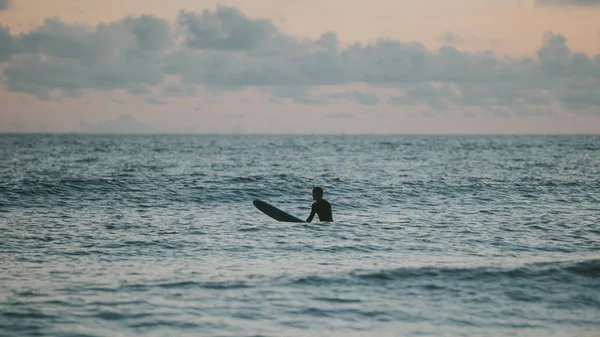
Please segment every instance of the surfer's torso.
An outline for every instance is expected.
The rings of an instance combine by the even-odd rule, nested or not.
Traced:
[[[316,213],[318,216],[320,221],[333,221],[332,216],[332,209],[330,204],[327,200],[323,199],[320,200],[312,204],[312,212],[310,213]]]

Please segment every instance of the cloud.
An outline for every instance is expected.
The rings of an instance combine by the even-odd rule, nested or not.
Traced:
[[[358,104],[371,106],[376,105],[380,102],[379,95],[369,92],[351,91],[346,92],[342,92],[330,94],[327,96],[332,99],[337,99],[341,98],[350,100]]]
[[[12,129],[15,131],[21,131],[25,130],[25,127],[21,124],[16,121],[12,121]]]
[[[353,118],[354,116],[353,114],[345,112],[342,112],[338,113],[330,113],[326,115],[327,118],[336,119],[346,119]]]
[[[479,108],[483,110],[512,111],[512,115],[525,114],[559,104],[569,111],[587,113],[597,107],[600,88],[600,55],[591,56],[571,51],[563,35],[548,33],[543,37],[541,46],[534,57],[501,57],[489,51],[475,53],[463,51],[451,45],[430,51],[422,43],[380,39],[368,44],[357,43],[341,46],[336,33],[326,32],[316,39],[301,38],[283,33],[269,20],[250,18],[236,8],[219,6],[199,13],[181,11],[173,28],[166,21],[152,16],[128,17],[110,23],[88,26],[64,23],[58,19],[47,19],[42,25],[27,33],[14,35],[6,28],[0,28],[0,44],[8,47],[0,49],[0,60],[5,62],[4,75],[9,90],[31,94],[41,99],[59,99],[84,95],[91,90],[110,92],[118,89],[142,98],[149,104],[164,104],[167,97],[197,95],[196,87],[201,86],[209,92],[242,91],[252,86],[269,95],[272,103],[288,100],[297,104],[321,105],[344,100],[367,106],[385,103],[412,106],[424,106],[437,111],[452,109]],[[371,86],[368,91],[353,91],[343,87],[359,83]],[[397,94],[387,98],[377,91],[383,88],[397,90]],[[447,34],[443,39],[456,44],[458,37]]]
[[[284,103],[280,100],[274,97],[270,97],[269,99],[269,103],[271,104],[275,104],[279,105]]]
[[[312,105],[318,105],[329,104],[330,102],[327,96],[316,93],[311,88],[307,87],[291,87],[284,86],[280,87],[275,87],[267,92],[278,98],[284,98],[291,99],[295,103],[299,104]]]
[[[194,96],[197,91],[195,86],[187,84],[173,83],[169,83],[161,90],[163,96],[172,96],[187,97]]]
[[[198,131],[195,127],[191,126],[188,126],[184,127],[184,133],[193,134],[197,133]]]
[[[0,46],[3,46],[0,49],[0,62],[9,61],[14,53],[14,41],[13,37],[10,33],[9,27],[0,26]]]
[[[420,84],[412,85],[400,90],[400,94],[392,96],[388,99],[388,104],[395,105],[420,105],[418,104],[426,105],[434,109],[443,110],[447,107],[449,102],[456,101],[460,99],[454,92],[453,88],[449,85],[446,84],[438,86],[433,85],[429,83],[422,83]]]
[[[360,105],[372,106],[377,105],[380,101],[379,97],[377,94],[369,92],[353,91],[345,91],[329,93],[322,93],[310,87],[277,87],[267,92],[279,98],[287,98],[298,104],[315,105],[323,105],[330,104],[334,101],[341,100],[348,100]],[[271,102],[275,104],[279,104],[282,102],[276,98],[272,98]]]
[[[420,112],[420,115],[424,117],[436,117],[440,114],[439,113],[437,110],[432,109],[425,109]]]
[[[231,132],[235,134],[246,133],[246,127],[244,125],[238,124],[232,125]]]
[[[585,7],[600,6],[600,0],[536,0],[535,3],[536,5],[547,6],[578,6]]]
[[[156,105],[164,105],[167,103],[162,100],[158,98],[149,96],[151,97],[144,97],[143,99],[147,104]]]
[[[80,123],[84,131],[84,132],[97,133],[146,133],[154,131],[154,128],[138,121],[132,116],[127,114],[126,114],[124,114],[115,119],[95,124],[89,124],[84,122]]]
[[[154,94],[147,85],[143,84],[134,84],[127,88],[127,93],[128,93],[133,96],[148,95],[148,94],[152,95]]]
[[[446,33],[438,38],[438,41],[444,43],[442,44],[451,45],[455,45],[459,44],[463,42],[463,39],[458,36],[454,33],[450,32],[446,32]]]
[[[451,32],[447,32],[437,38],[438,42],[446,46],[469,46],[475,49],[488,49],[492,47],[504,44],[507,42],[506,40],[497,38],[488,39],[484,39],[473,36],[468,37],[460,36],[455,33]]]
[[[107,98],[109,99],[109,100],[113,102],[121,105],[125,104],[125,101],[121,99],[118,99],[114,97],[111,96]]]
[[[164,79],[160,64],[160,56],[167,51],[171,43],[168,23],[148,15],[137,18],[125,18],[118,22],[90,27],[63,23],[58,18],[46,19],[42,25],[30,32],[11,39],[10,60],[4,71],[10,90],[29,93],[47,100],[53,90],[58,89],[66,96],[79,95],[86,89],[109,90],[147,85],[152,86],[160,84]]]
[[[0,0],[0,11],[3,11],[8,9],[11,5],[11,0]]]
[[[255,49],[278,38],[280,34],[273,24],[269,21],[264,19],[251,19],[238,9],[229,7],[218,6],[216,11],[206,10],[200,15],[191,12],[181,11],[177,20],[177,24],[185,33],[185,42],[188,47],[195,49],[234,50],[244,50]]]

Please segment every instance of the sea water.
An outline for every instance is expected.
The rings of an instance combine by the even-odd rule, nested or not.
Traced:
[[[0,336],[600,336],[600,136],[381,136],[139,135],[0,135]],[[251,202],[258,198],[301,218],[309,216],[313,186],[322,186],[333,208],[334,223],[297,224],[277,222],[256,209]]]

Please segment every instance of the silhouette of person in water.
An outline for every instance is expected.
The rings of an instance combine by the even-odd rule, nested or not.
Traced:
[[[311,222],[315,215],[315,212],[318,216],[320,221],[324,222],[325,221],[333,221],[331,205],[327,200],[323,199],[323,189],[320,187],[314,187],[312,191],[312,197],[316,202],[312,204],[312,209],[310,214],[306,221],[307,222]]]

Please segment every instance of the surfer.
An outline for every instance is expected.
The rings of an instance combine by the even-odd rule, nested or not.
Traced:
[[[312,197],[316,202],[312,204],[312,209],[310,214],[306,221],[307,222],[311,222],[315,215],[315,212],[318,216],[320,221],[324,222],[325,221],[333,221],[331,205],[327,200],[323,199],[323,189],[320,187],[314,187],[312,191]]]

